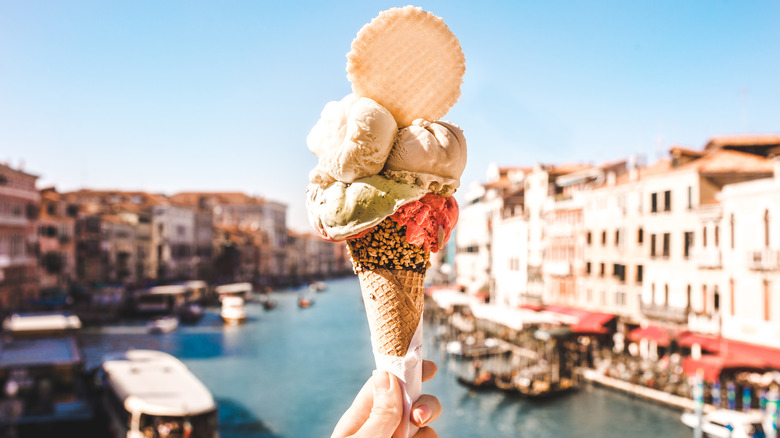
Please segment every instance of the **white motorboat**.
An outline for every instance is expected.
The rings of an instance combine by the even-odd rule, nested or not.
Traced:
[[[246,321],[246,316],[245,303],[243,298],[236,296],[224,296],[222,299],[222,303],[220,315],[226,323],[240,323]]]
[[[217,426],[217,406],[210,391],[182,362],[167,353],[151,350],[130,350],[123,353],[106,356],[101,366],[104,406],[107,412],[110,425],[109,429],[113,438],[160,437],[194,437],[215,438],[219,436]]]
[[[765,437],[763,423],[765,420],[764,416],[760,411],[752,410],[747,412],[724,409],[718,409],[702,416],[701,430],[705,437],[730,438],[738,438],[761,437]],[[695,413],[689,411],[682,414],[681,420],[684,424],[693,429],[700,423]]]
[[[150,333],[169,333],[175,331],[178,327],[179,323],[179,319],[174,316],[166,316],[147,323],[147,328]]]

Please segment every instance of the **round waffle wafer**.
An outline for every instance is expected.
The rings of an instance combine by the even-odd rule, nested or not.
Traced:
[[[359,31],[351,46],[351,50],[347,55],[347,76],[352,84],[353,92],[361,96],[371,98],[389,110],[400,127],[409,126],[414,119],[421,118],[431,121],[437,121],[446,114],[460,96],[460,88],[465,70],[465,59],[458,40],[441,18],[418,7],[407,6],[402,8],[393,8],[382,12]]]

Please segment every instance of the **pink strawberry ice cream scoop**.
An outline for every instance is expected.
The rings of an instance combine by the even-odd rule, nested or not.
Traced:
[[[398,209],[391,217],[398,223],[406,226],[406,239],[410,244],[421,246],[427,251],[435,253],[442,249],[449,238],[452,230],[457,223],[459,211],[458,205],[454,197],[444,197],[432,194],[427,194],[420,199],[407,203]]]

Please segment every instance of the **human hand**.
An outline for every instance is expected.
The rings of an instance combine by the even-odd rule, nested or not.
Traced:
[[[401,423],[403,412],[403,397],[399,382],[395,376],[387,372],[381,371],[375,371],[373,375],[361,389],[351,406],[344,414],[336,426],[331,438],[390,438]],[[438,438],[437,433],[427,425],[439,417],[442,410],[441,404],[435,396],[424,394],[412,405],[410,422],[420,428],[413,438]],[[432,361],[423,361],[422,370],[422,382],[429,380],[435,375],[437,368]]]

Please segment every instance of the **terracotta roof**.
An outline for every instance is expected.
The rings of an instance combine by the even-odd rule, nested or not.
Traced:
[[[740,173],[753,173],[760,174],[773,172],[773,163],[771,159],[765,158],[751,154],[734,150],[721,149],[708,154],[699,159],[677,168],[696,168],[700,173],[707,174]]]
[[[715,149],[719,149],[731,146],[733,147],[756,146],[765,146],[780,145],[780,135],[774,134],[753,134],[751,135],[725,135],[712,137],[706,145],[704,149],[706,151]]]
[[[589,164],[581,163],[565,163],[558,165],[554,165],[549,168],[548,171],[551,175],[564,175],[581,171],[593,168],[594,166]]]
[[[198,205],[203,198],[215,200],[219,204],[229,204],[233,205],[252,204],[262,204],[266,200],[250,196],[240,192],[181,192],[169,197],[174,202],[189,205]]]

